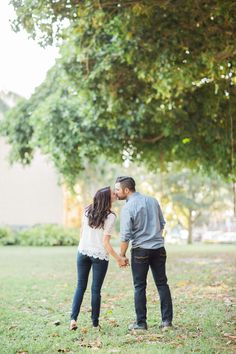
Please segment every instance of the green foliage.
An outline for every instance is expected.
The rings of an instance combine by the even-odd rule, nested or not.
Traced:
[[[203,166],[206,172],[213,168],[226,178],[232,178],[236,176],[235,151],[235,139],[232,128],[236,125],[236,112],[235,63],[236,55],[234,39],[236,31],[236,8],[230,0],[218,2],[214,0],[192,2],[182,0],[177,4],[167,1],[133,1],[123,2],[62,0],[57,2],[12,0],[17,16],[15,23],[16,29],[23,27],[42,44],[48,44],[57,38],[61,56],[55,66],[48,74],[46,82],[38,88],[33,96],[21,106],[9,113],[3,132],[8,138],[13,147],[12,159],[29,163],[34,149],[39,148],[51,157],[60,172],[72,185],[84,165],[85,158],[92,162],[100,155],[117,162],[127,159],[144,162],[150,168],[165,167],[166,162],[179,161],[185,166]]]
[[[37,225],[31,228],[19,232],[18,237],[20,245],[27,246],[68,246],[77,245],[79,241],[79,229],[74,229],[64,228],[60,226],[56,225],[52,225],[48,224],[49,225]]]
[[[9,228],[7,227],[0,227],[0,245],[6,246],[9,245],[14,245],[18,244],[18,239],[16,233]]]
[[[7,227],[0,227],[0,245],[6,246],[7,245],[35,246],[71,246],[79,244],[79,230],[74,228],[66,228],[61,226],[50,224],[44,224],[40,225],[37,225],[30,228],[19,231],[14,231]]]
[[[10,158],[11,162],[19,161],[23,164],[27,164],[31,162],[33,155],[33,149],[30,142],[33,132],[32,126],[28,122],[28,118],[29,114],[30,106],[26,105],[23,99],[20,102],[13,111],[10,111],[9,118],[7,121],[3,121],[1,125],[2,129],[5,131],[8,136],[8,141],[10,145],[11,143],[12,148],[10,154]],[[17,116],[17,119],[14,119],[14,115],[12,118],[13,113]]]

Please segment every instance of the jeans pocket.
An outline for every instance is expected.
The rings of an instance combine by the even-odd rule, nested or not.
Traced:
[[[141,257],[143,256],[134,256],[134,262],[136,263],[147,264],[148,262],[149,257],[147,256]]]
[[[133,252],[133,258],[135,263],[142,263],[147,264],[149,261],[149,255],[147,250],[143,249],[134,249]]]

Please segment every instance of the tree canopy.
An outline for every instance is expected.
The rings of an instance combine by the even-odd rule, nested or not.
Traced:
[[[44,153],[50,155],[55,164],[64,177],[73,181],[87,159],[91,161],[102,155],[117,162],[126,159],[143,162],[151,168],[165,166],[166,162],[179,161],[188,166],[202,166],[206,171],[212,168],[226,178],[234,178],[236,174],[235,158],[236,94],[235,64],[236,60],[235,38],[236,32],[236,8],[231,0],[190,1],[184,0],[175,1],[159,0],[138,1],[92,0],[44,0],[12,0],[17,16],[13,24],[16,30],[23,28],[43,46],[56,41],[60,48],[60,56],[55,65],[48,73],[46,81],[38,88],[29,100],[25,100],[6,116],[3,129],[12,145],[12,160],[19,160],[24,163],[29,163],[36,148],[40,148]]]

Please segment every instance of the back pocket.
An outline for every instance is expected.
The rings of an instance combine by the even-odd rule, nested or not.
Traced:
[[[136,263],[140,263],[147,264],[149,261],[149,255],[147,250],[141,249],[135,249],[133,252],[134,262]]]

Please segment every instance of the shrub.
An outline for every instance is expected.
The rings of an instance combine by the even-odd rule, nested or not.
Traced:
[[[14,245],[18,244],[18,240],[16,232],[15,232],[8,227],[0,227],[0,245]]]
[[[79,229],[62,227],[62,226],[51,224],[43,224],[41,225],[37,225],[26,229],[15,231],[8,227],[0,227],[0,245],[6,246],[9,245],[38,246],[68,246],[77,245],[79,242]]]
[[[19,245],[30,246],[68,246],[77,245],[79,242],[79,229],[72,228],[66,228],[58,225],[49,224],[37,225],[31,228],[22,230],[18,234]]]

